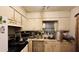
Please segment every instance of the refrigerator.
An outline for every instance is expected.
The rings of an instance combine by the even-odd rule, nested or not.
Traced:
[[[8,18],[4,16],[0,16],[0,52],[7,52],[8,50]]]

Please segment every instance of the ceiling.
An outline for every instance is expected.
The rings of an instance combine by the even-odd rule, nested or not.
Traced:
[[[75,7],[73,6],[22,6],[23,9],[27,12],[38,12],[45,11],[43,12],[54,11],[69,11]]]

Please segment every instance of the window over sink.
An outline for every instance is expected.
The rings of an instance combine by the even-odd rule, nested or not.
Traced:
[[[43,33],[46,37],[46,34],[48,38],[54,38],[55,39],[56,34],[58,27],[58,21],[43,21]]]

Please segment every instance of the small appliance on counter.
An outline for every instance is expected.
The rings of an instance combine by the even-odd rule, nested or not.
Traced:
[[[72,36],[70,34],[68,30],[61,30],[60,33],[60,38],[59,36],[60,40],[60,41],[67,40],[65,41],[72,42],[70,41],[74,40],[76,39]]]

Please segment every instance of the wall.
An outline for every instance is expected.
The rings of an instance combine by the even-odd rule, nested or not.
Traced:
[[[79,14],[79,7],[76,7],[71,10],[71,14],[70,27],[70,34],[75,37],[75,33],[76,29],[75,31],[76,25],[76,18],[74,17],[78,12]]]
[[[52,12],[45,12],[42,14],[38,12],[31,12],[31,13],[27,13],[27,16],[29,20],[31,20],[31,22],[29,22],[29,24],[28,24],[29,26],[32,27],[32,25],[35,26],[35,25],[38,25],[38,26],[35,27],[38,27],[39,28],[40,26],[39,25],[41,25],[41,28],[42,28],[42,24],[41,21],[54,21],[54,20],[57,20],[58,21],[58,30],[69,30],[69,20],[70,20],[70,12],[69,11],[52,11]],[[34,21],[39,20],[40,23]],[[32,25],[30,25],[31,24],[31,22],[34,23]],[[34,24],[36,24],[34,25]],[[38,25],[39,24],[39,25]]]

